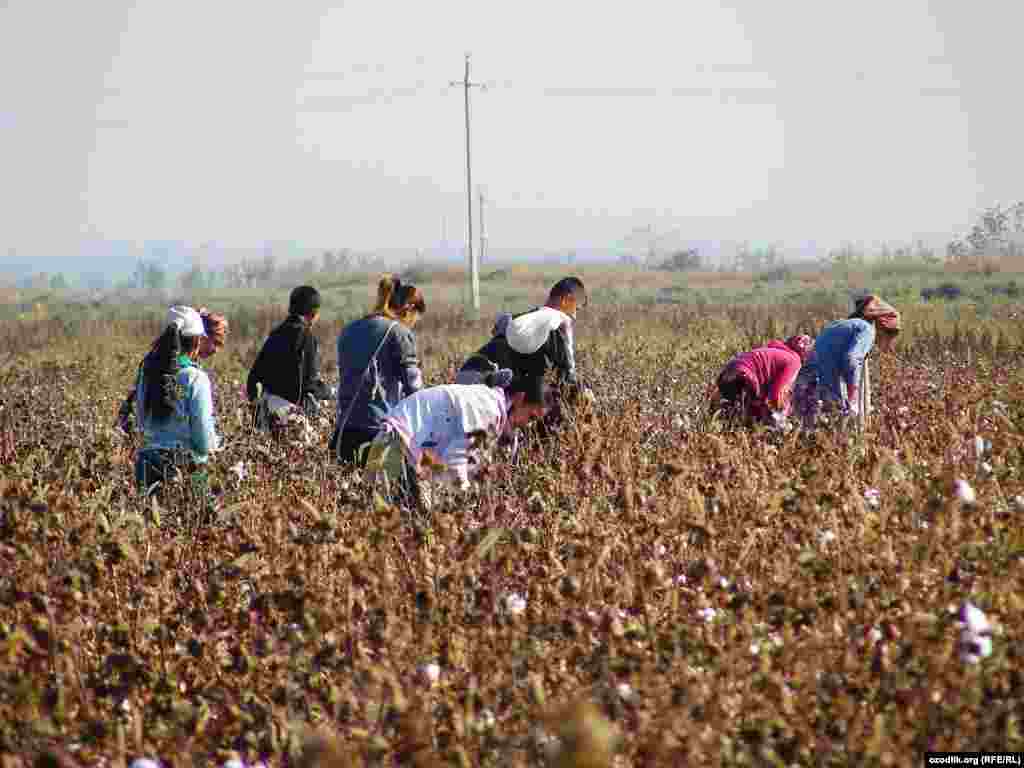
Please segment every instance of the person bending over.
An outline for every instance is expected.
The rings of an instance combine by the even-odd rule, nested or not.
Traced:
[[[460,489],[467,489],[481,467],[483,455],[489,445],[515,428],[543,417],[546,399],[544,381],[536,377],[514,377],[510,370],[503,369],[484,376],[484,383],[472,385],[448,384],[423,389],[399,402],[384,420],[381,430],[369,448],[367,466],[373,469],[378,479],[384,478],[389,491],[397,491],[400,498],[414,502],[422,508],[429,506],[429,494],[424,494],[421,481],[426,479]]]
[[[900,313],[877,295],[868,295],[858,300],[849,318],[829,323],[816,338],[814,347],[800,371],[794,390],[794,406],[805,429],[814,429],[822,409],[838,412],[844,421],[858,413],[859,391],[862,370],[867,355],[876,344],[882,352],[889,351],[901,328]]]
[[[576,366],[574,327],[578,308],[586,303],[586,294],[583,282],[578,277],[567,277],[560,280],[551,288],[546,305],[517,315],[502,313],[497,316],[491,340],[465,361],[454,382],[464,384],[480,383],[486,375],[500,369],[509,369],[518,377],[543,377],[548,370],[555,370],[560,388],[569,390],[568,394],[581,389]]]
[[[808,335],[795,335],[783,341],[775,340],[732,358],[719,375],[712,395],[713,405],[720,406],[724,415],[749,423],[775,423],[783,420],[789,415],[793,385],[813,343]]]

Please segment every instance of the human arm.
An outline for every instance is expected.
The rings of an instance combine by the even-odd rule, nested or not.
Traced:
[[[424,388],[424,383],[417,352],[415,337],[411,330],[404,333],[396,334],[391,343],[393,352],[398,362],[399,376],[401,380],[403,396],[407,396]]]
[[[216,434],[212,397],[212,391],[209,379],[203,372],[196,371],[189,392],[187,405],[188,409],[191,434],[190,447],[195,458],[205,461],[211,451],[216,450],[219,446],[219,441]]]
[[[549,356],[558,373],[559,378],[565,383],[573,387],[579,387],[576,365],[572,321],[568,319],[549,334],[548,346]]]
[[[247,378],[246,391],[248,400],[251,403],[256,401],[258,397],[258,385],[263,382],[264,378],[263,371],[267,342],[265,342],[251,368]]]
[[[300,394],[300,399],[310,393],[316,400],[324,400],[331,399],[333,393],[332,388],[323,381],[320,372],[320,365],[319,344],[317,338],[311,333],[307,333],[303,358],[303,369],[302,374],[303,390]]]
[[[128,392],[119,409],[117,422],[117,426],[126,433],[131,432],[134,409],[136,390],[133,388]]]
[[[780,352],[778,354],[779,366],[769,384],[766,400],[769,409],[788,414],[790,407],[790,402],[793,386],[801,368],[801,361],[799,355]]]

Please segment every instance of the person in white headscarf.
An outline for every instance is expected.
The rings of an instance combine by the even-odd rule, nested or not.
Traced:
[[[216,432],[210,379],[197,364],[206,333],[201,315],[194,308],[174,305],[168,312],[166,329],[156,341],[140,368],[136,384],[135,411],[136,428],[142,435],[142,446],[135,459],[135,479],[141,491],[148,492],[164,482],[175,469],[185,469],[190,476],[193,487],[211,502],[205,468],[211,453],[219,447],[220,440]]]

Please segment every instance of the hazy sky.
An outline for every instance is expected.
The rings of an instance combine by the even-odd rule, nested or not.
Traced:
[[[74,249],[82,238],[215,240],[231,246],[287,239],[318,246],[427,247],[439,238],[444,217],[452,240],[465,237],[464,129],[461,90],[447,85],[462,76],[464,52],[472,52],[473,79],[491,86],[472,95],[474,178],[488,194],[487,226],[492,244],[506,246],[611,246],[634,226],[679,227],[691,238],[836,242],[944,235],[966,227],[978,207],[1024,197],[1017,68],[1024,4],[1007,0],[859,0],[556,2],[254,2],[0,0],[0,255]]]

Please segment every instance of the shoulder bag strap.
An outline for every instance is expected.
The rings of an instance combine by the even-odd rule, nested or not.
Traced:
[[[359,395],[358,391],[350,402],[343,417],[339,421],[336,429],[338,438],[336,449],[336,456],[340,459],[342,439],[341,438]],[[388,327],[382,339],[369,359],[367,364],[358,377],[360,382],[365,375],[366,371],[370,368],[386,342],[393,328],[397,325],[397,321],[392,321]]]

